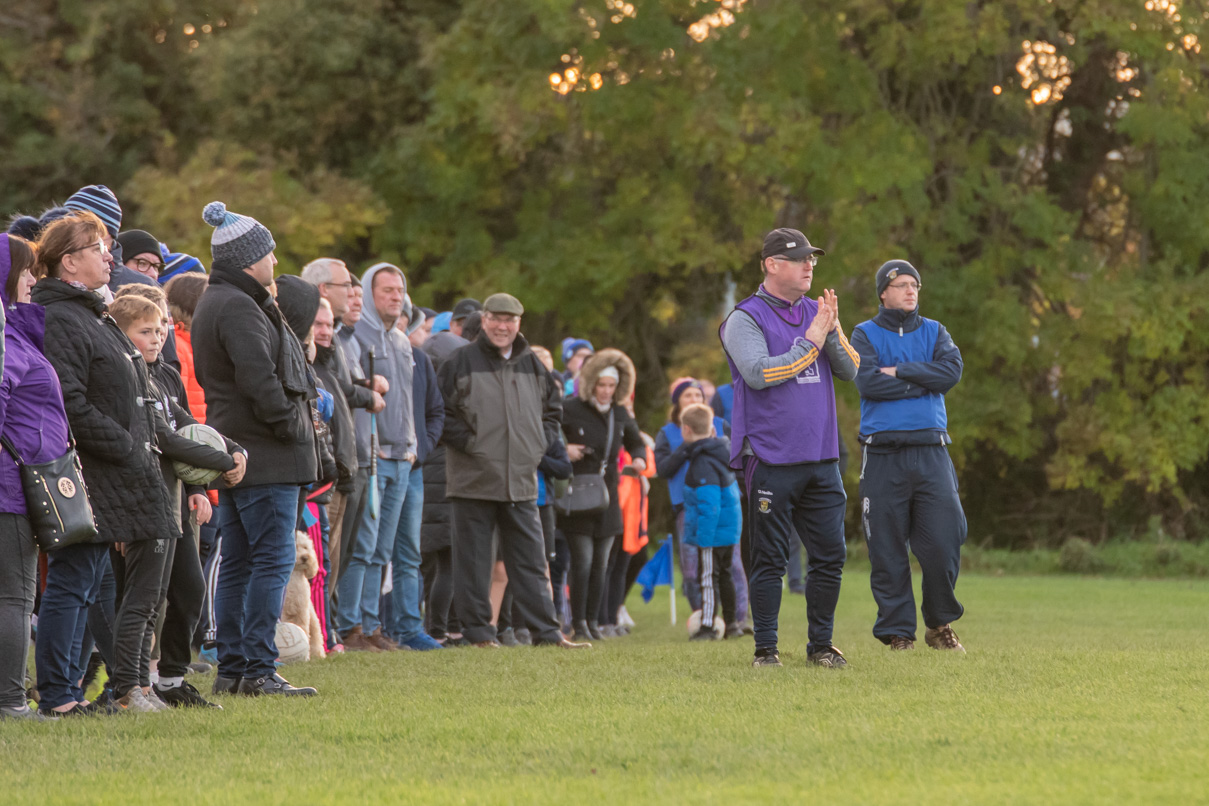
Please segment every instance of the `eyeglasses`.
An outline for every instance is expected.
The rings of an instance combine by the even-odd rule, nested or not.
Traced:
[[[165,264],[162,262],[157,262],[151,261],[141,258],[135,258],[134,261],[137,269],[141,272],[145,271],[148,269],[153,269],[158,273],[163,270]]]
[[[326,282],[322,285],[328,286],[332,286],[341,287],[351,291],[353,284],[351,280],[343,283]]]
[[[520,316],[509,314],[499,314],[491,312],[487,312],[483,314],[483,320],[509,324],[520,321]]]
[[[98,240],[98,242],[89,244],[69,250],[64,254],[71,254],[92,248],[98,248],[98,254],[103,258],[109,255],[109,250],[105,245],[103,241]]]
[[[922,284],[911,281],[898,283],[888,285],[887,288],[894,289],[903,289],[912,290],[917,292],[922,288]]]
[[[799,264],[808,264],[813,267],[816,266],[818,262],[818,258],[817,254],[812,254],[800,260],[790,258],[786,256],[778,256],[773,259],[775,259],[783,262]]]

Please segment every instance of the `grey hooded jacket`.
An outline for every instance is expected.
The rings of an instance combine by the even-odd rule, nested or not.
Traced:
[[[360,362],[365,375],[369,377],[369,354],[371,347],[375,353],[373,373],[384,376],[390,385],[385,398],[386,408],[377,415],[377,430],[381,456],[403,461],[408,453],[417,454],[417,441],[414,424],[412,390],[415,364],[410,343],[406,336],[394,327],[394,322],[383,323],[372,300],[373,277],[390,263],[378,263],[366,270],[361,279],[365,292],[365,302],[361,318],[354,327],[354,335],[360,347]],[[370,435],[370,413],[362,409],[355,413],[359,459],[365,456],[364,465],[368,465]]]

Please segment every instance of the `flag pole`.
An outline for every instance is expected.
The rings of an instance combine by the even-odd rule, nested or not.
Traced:
[[[672,534],[668,534],[668,539],[670,543],[669,550],[669,575],[671,582],[669,586],[670,610],[670,617],[671,625],[675,626],[677,622],[675,588],[675,573],[676,559],[675,542]]]

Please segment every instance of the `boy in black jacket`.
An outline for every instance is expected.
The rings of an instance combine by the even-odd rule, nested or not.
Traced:
[[[190,641],[200,615],[204,586],[199,556],[189,528],[189,543],[180,546],[176,540],[166,539],[162,567],[144,569],[145,583],[138,586],[127,571],[125,596],[135,595],[155,602],[145,627],[140,654],[140,676],[149,682],[150,651],[156,614],[166,598],[169,603],[162,635],[157,698],[144,690],[142,700],[131,691],[118,703],[132,710],[163,710],[162,705],[220,707],[205,700],[195,688],[183,680],[191,656]],[[178,435],[175,429],[196,422],[188,411],[184,386],[178,372],[159,358],[167,327],[167,310],[141,295],[131,294],[116,298],[109,311],[146,362],[154,401],[148,401],[155,415],[157,443],[164,480],[176,512],[182,512],[181,485],[172,468],[172,460],[199,467],[223,471],[226,484],[239,483],[247,460],[242,448],[226,439],[226,454]],[[212,510],[203,487],[189,484],[186,488],[188,506],[199,525],[208,521]]]

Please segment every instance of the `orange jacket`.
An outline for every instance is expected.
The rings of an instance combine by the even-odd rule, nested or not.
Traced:
[[[181,365],[181,375],[186,389],[189,407],[194,418],[200,423],[205,423],[206,417],[206,406],[203,389],[198,382],[195,374],[193,354],[191,343],[191,336],[188,330],[184,329],[181,323],[175,323],[175,333],[178,358]]]
[[[644,486],[644,479],[634,475],[622,474],[619,479],[618,490],[618,499],[622,514],[624,528],[623,533],[623,550],[632,556],[642,549],[649,541],[647,530],[648,518],[648,499]],[[646,469],[640,474],[647,479],[655,477],[655,466],[652,452],[649,446],[645,450]],[[620,459],[623,467],[630,464],[632,457],[622,448]]]

